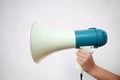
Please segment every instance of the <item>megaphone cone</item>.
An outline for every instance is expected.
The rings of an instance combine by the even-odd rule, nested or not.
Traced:
[[[79,30],[71,32],[64,32],[54,31],[40,26],[38,22],[34,22],[32,25],[30,35],[30,42],[32,55],[33,59],[36,63],[38,62],[48,55],[56,51],[64,49],[73,48],[80,48],[80,46],[94,46],[96,48],[104,45],[105,43],[106,45],[107,39],[107,35],[105,31],[100,29],[92,28],[85,30]]]
[[[40,26],[38,22],[34,22],[32,25],[30,34],[30,38],[31,50],[33,59],[36,63],[38,62],[48,55],[56,51],[69,48],[74,48],[75,46],[75,36],[74,32],[65,32],[53,31],[46,28]]]

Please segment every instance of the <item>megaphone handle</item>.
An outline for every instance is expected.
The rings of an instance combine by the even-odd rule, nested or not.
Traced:
[[[94,51],[94,46],[83,46],[79,48],[82,49],[86,51],[91,53],[91,55]],[[83,73],[82,75],[83,71],[83,70],[80,64],[77,63],[76,66],[77,70],[81,71],[80,72],[80,74],[81,80],[82,80]]]

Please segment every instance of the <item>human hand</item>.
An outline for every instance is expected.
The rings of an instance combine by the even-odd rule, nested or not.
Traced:
[[[77,54],[76,52],[77,56],[77,62],[80,64],[84,71],[85,71],[89,74],[94,77],[98,80],[120,80],[120,76],[110,72],[96,65],[94,62],[92,55],[88,52],[84,50],[80,49],[81,50],[78,50]]]
[[[79,52],[75,53],[77,54],[77,62],[80,64],[84,71],[88,72],[92,70],[92,68],[93,70],[96,65],[94,62],[92,55],[88,52],[84,50],[81,49],[77,51]]]

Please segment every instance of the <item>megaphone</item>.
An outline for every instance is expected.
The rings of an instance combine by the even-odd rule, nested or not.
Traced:
[[[30,33],[30,42],[32,57],[34,61],[35,62],[37,63],[47,56],[56,51],[64,49],[75,48],[79,48],[83,46],[94,46],[94,48],[95,48],[105,45],[107,41],[107,33],[103,30],[94,28],[90,28],[85,30],[78,30],[71,32],[64,32],[56,31],[45,28],[41,26],[40,25],[38,22],[34,22],[32,25]]]

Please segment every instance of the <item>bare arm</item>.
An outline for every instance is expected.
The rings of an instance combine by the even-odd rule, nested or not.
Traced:
[[[100,67],[95,64],[93,58],[91,54],[81,49],[79,51],[78,49],[77,56],[77,62],[81,65],[84,70],[85,71],[92,76],[99,80],[120,80],[120,76],[119,76],[108,71]]]

